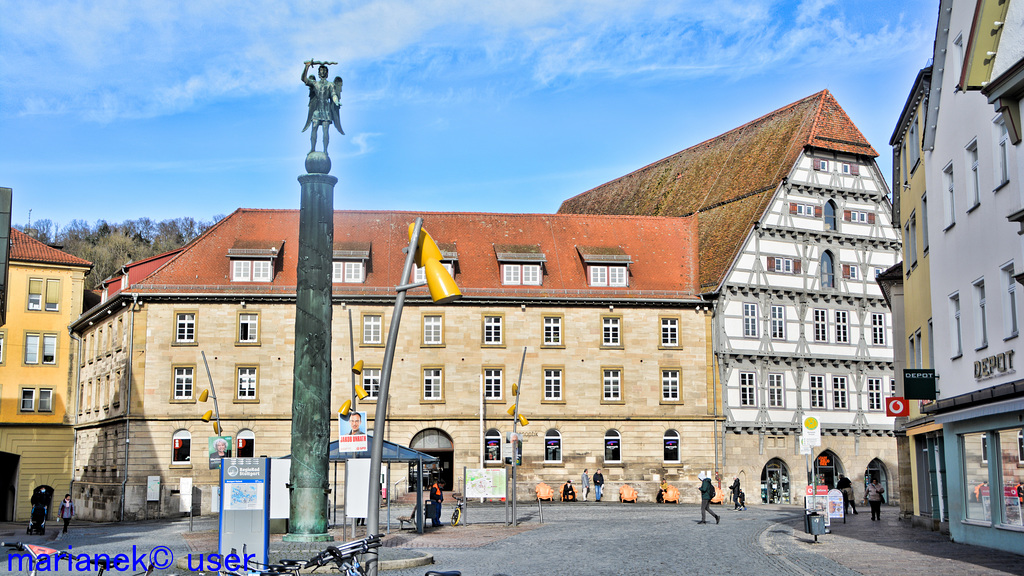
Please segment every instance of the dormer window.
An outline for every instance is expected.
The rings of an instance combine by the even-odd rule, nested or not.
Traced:
[[[503,285],[530,285],[537,286],[542,285],[543,273],[543,266],[546,261],[546,256],[540,249],[540,245],[495,245],[495,253],[500,265],[501,281]]]
[[[284,242],[270,243],[263,241],[253,241],[239,240],[233,247],[228,250],[228,256],[230,260],[231,282],[273,282],[275,262],[283,247]]]
[[[620,247],[605,247],[577,246],[577,250],[586,266],[589,287],[628,287],[629,266],[632,262],[629,255]]]
[[[354,242],[350,243],[335,243],[333,250],[332,283],[364,283],[371,252],[371,244],[367,242]]]

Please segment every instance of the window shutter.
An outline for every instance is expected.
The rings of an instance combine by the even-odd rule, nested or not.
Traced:
[[[789,208],[789,213],[792,214],[796,214],[797,212],[797,204],[795,203],[790,203]]]
[[[844,221],[851,221],[851,211],[849,210],[844,210],[844,215],[843,217]]]
[[[874,224],[875,222],[875,214],[873,213],[868,213],[867,217],[869,225],[870,224]]]
[[[800,274],[801,272],[801,260],[799,259],[794,259],[793,270],[794,270],[794,274]]]
[[[852,164],[851,167],[851,174],[854,175],[859,175],[860,173],[860,166],[857,164]]]
[[[46,305],[54,305],[58,304],[59,298],[59,287],[60,289],[59,281],[53,280],[48,280],[46,284]]]
[[[815,206],[814,211],[814,216],[818,218],[822,217],[822,207],[820,206]]]
[[[768,257],[767,258],[767,267],[769,271],[774,271],[775,269],[775,258],[770,256]]]
[[[821,162],[820,160],[814,158],[813,163],[814,170],[819,171],[822,169]]]
[[[843,264],[842,266],[843,272],[843,278],[847,279],[850,278],[850,265]]]

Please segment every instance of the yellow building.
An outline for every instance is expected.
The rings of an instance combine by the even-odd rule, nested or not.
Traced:
[[[69,337],[68,325],[82,312],[85,277],[92,267],[91,263],[49,246],[17,230],[12,230],[7,301],[7,323],[0,327],[0,520],[27,520],[30,515],[30,501],[35,489],[44,485],[61,493],[54,501],[68,491],[72,476],[74,437],[71,418],[73,397],[70,393],[77,344]]]

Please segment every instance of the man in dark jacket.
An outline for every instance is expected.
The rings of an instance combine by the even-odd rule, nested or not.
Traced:
[[[599,502],[601,501],[603,484],[604,482],[603,476],[600,469],[598,469],[593,476],[592,480],[594,485],[595,493],[595,501]]]
[[[441,517],[441,503],[443,499],[443,494],[442,492],[445,485],[444,480],[440,479],[430,487],[430,500],[434,502],[433,515],[431,521],[433,527],[437,527],[442,526]]]
[[[844,515],[851,507],[854,514],[858,514],[855,504],[855,500],[853,496],[852,484],[851,480],[841,473],[838,478],[840,478],[835,487],[843,493],[844,501]]]
[[[702,518],[699,524],[707,524],[706,519],[706,514],[710,514],[716,519],[716,524],[720,523],[720,516],[711,511],[709,507],[713,496],[713,487],[710,479],[702,472],[698,476],[702,483],[700,487],[701,497],[701,514]]]

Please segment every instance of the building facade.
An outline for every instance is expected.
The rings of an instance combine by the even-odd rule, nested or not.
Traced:
[[[1024,64],[1020,39],[1024,7],[1021,3],[945,0],[940,3],[924,141],[924,166],[932,196],[929,203],[930,282],[935,336],[934,364],[939,380],[937,401],[923,409],[942,427],[950,536],[956,541],[1014,551],[1024,549],[1024,522],[1017,488],[1024,479],[1024,384],[1016,370],[1022,348],[1019,333],[1022,317],[1018,297],[1022,252],[1018,232],[1022,214],[1019,99],[1023,82],[1020,71]]]
[[[42,486],[57,503],[71,486],[74,437],[71,418],[74,398],[70,391],[74,373],[76,347],[66,328],[82,312],[85,277],[92,267],[91,263],[43,243],[17,230],[12,229],[8,272],[7,321],[0,329],[0,519],[26,521],[30,516],[33,491]]]
[[[518,494],[531,500],[536,482],[560,483],[601,467],[612,499],[621,483],[630,483],[651,501],[662,478],[681,487],[695,487],[698,471],[714,469],[717,425],[722,418],[710,362],[711,309],[698,297],[695,218],[431,213],[422,216],[464,295],[458,302],[433,306],[424,288],[411,291],[405,305],[393,369],[385,439],[440,457],[442,477],[452,486],[460,485],[464,468],[502,467],[501,446],[513,423],[506,411],[512,402],[511,385],[521,381],[520,411],[527,419]],[[210,406],[197,402],[202,389],[208,388],[207,365],[218,399],[222,431],[236,456],[289,455],[290,441],[298,219],[296,210],[238,210],[144,276],[124,280],[121,288],[71,326],[85,346],[80,383],[84,409],[78,429],[76,498],[83,516],[100,519],[138,518],[179,514],[182,479],[201,488],[203,511],[210,510],[218,476],[212,427],[199,418]],[[332,410],[351,398],[353,359],[365,363],[360,380],[371,396],[356,405],[376,429],[375,401],[409,225],[417,215],[399,212],[335,212],[333,280]],[[394,466],[391,484],[406,477],[407,469]],[[160,490],[146,497],[152,476]],[[697,490],[680,490],[696,502]]]
[[[874,160],[877,154],[828,91],[823,91],[562,203],[560,212],[697,216],[699,223],[702,296],[714,306],[716,376],[722,384],[725,433],[721,440],[723,457],[719,470],[727,479],[738,476],[742,485],[759,487],[761,502],[802,504],[805,487],[812,481],[834,485],[840,473],[854,478],[860,495],[866,478],[878,476],[892,495],[898,492],[892,419],[886,418],[883,402],[893,387],[892,319],[874,277],[897,262],[899,236],[892,226],[887,186]],[[802,455],[799,444],[804,416],[818,417],[823,429],[822,445]]]

